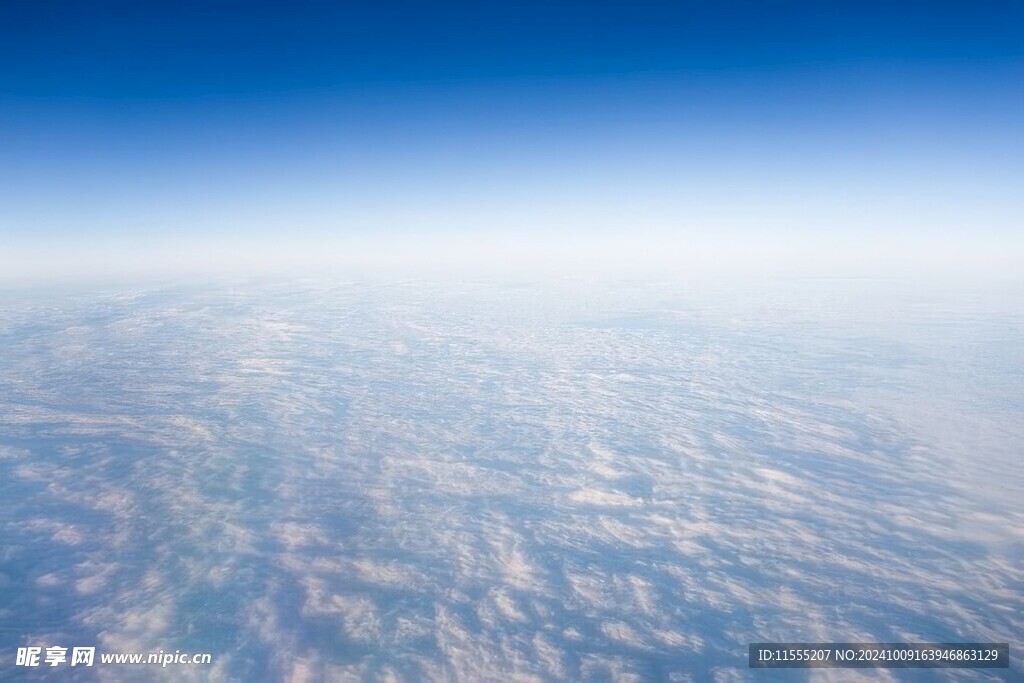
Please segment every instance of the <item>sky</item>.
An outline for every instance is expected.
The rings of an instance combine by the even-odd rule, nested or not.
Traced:
[[[591,268],[682,273],[711,270],[845,276],[914,270],[1024,273],[1024,4],[976,2],[768,2],[267,3],[255,2],[0,2],[0,280],[280,269],[530,268],[561,272]]]

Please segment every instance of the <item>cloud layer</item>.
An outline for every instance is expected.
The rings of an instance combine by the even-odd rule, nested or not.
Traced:
[[[1014,641],[1024,630],[1024,516],[1019,509],[1022,408],[1014,387],[1024,362],[1013,341],[1022,331],[1017,300],[851,282],[780,284],[757,288],[567,281],[525,284],[288,282],[147,290],[121,294],[11,295],[0,305],[0,519],[6,544],[0,565],[5,652],[23,644],[97,645],[102,651],[212,651],[214,666],[145,671],[172,680],[747,680],[746,644],[764,640],[922,641]],[[138,680],[130,666],[74,671],[80,680]],[[990,680],[991,674],[955,671],[950,680]],[[922,680],[918,672],[889,672],[890,680]]]

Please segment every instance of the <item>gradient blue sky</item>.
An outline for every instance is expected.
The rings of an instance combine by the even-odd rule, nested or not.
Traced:
[[[765,2],[643,3],[434,3],[0,2],[0,278],[307,266],[507,265],[570,270],[582,264],[690,271],[722,266],[838,275],[915,266],[1024,272],[1024,3],[946,2]]]

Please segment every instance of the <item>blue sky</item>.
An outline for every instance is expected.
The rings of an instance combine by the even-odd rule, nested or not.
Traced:
[[[673,3],[47,3],[0,4],[0,270],[8,276],[164,272],[288,266],[542,265],[560,272],[583,264],[685,270],[719,266],[841,275],[914,266],[1014,271],[1024,266],[1024,7],[1018,3],[727,2]]]

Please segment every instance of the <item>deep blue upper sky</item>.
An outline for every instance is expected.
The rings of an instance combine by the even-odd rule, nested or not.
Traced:
[[[0,234],[51,251],[71,240],[125,243],[168,234],[186,240],[213,233],[226,239],[283,234],[345,235],[386,232],[464,230],[493,235],[566,226],[585,233],[649,228],[686,236],[740,230],[774,236],[792,229],[851,234],[855,230],[1005,234],[1020,224],[1021,204],[1010,189],[1022,179],[1024,105],[1024,3],[940,2],[714,2],[666,3],[511,3],[7,2],[0,6]]]
[[[1024,54],[1024,7],[1021,3],[949,2],[730,2],[517,2],[513,3],[279,2],[6,2],[0,8],[0,58],[5,96],[133,98],[193,97],[241,93],[269,96],[304,90],[328,89],[366,83],[495,79],[646,72],[708,72],[782,65],[1020,59]]]

